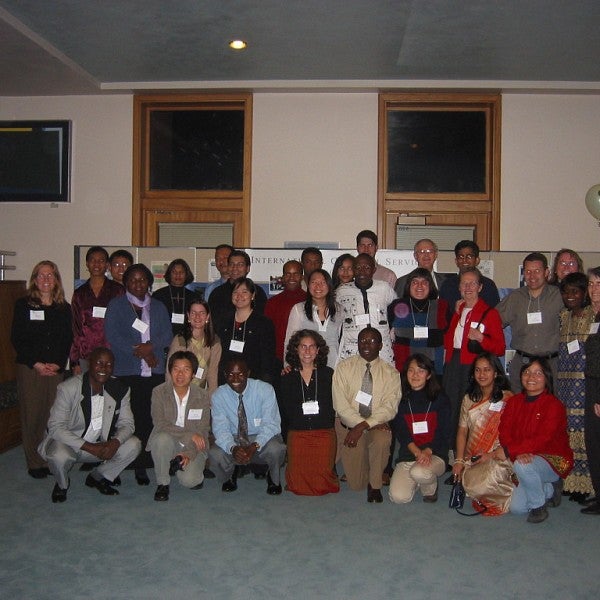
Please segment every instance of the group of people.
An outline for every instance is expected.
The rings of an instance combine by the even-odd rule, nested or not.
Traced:
[[[418,268],[402,278],[376,262],[377,234],[366,229],[357,235],[357,256],[342,254],[328,273],[318,248],[304,248],[300,258],[283,264],[282,292],[270,298],[249,278],[250,256],[225,244],[215,248],[215,262],[221,276],[200,296],[186,287],[194,278],[184,259],[172,260],[164,276],[168,285],[151,295],[153,273],[123,250],[109,255],[103,247],[90,247],[85,258],[90,277],[67,303],[57,266],[45,260],[34,267],[25,297],[16,302],[12,338],[17,354],[17,374],[24,448],[29,474],[35,478],[55,477],[52,502],[66,501],[71,467],[77,462],[91,464],[85,484],[106,495],[117,495],[121,470],[132,468],[138,485],[150,485],[149,468],[154,467],[157,501],[168,501],[172,476],[186,488],[201,489],[205,477],[218,477],[224,493],[236,491],[239,478],[248,473],[267,480],[267,494],[282,494],[281,473],[285,464],[285,489],[304,496],[339,492],[341,480],[354,490],[367,490],[367,502],[381,503],[384,485],[392,502],[409,503],[419,491],[425,503],[438,501],[438,479],[450,470],[446,483],[462,483],[476,510],[488,516],[514,512],[537,524],[548,517],[547,506],[558,506],[564,493],[584,505],[584,514],[600,514],[600,366],[600,266],[585,274],[578,254],[561,249],[551,270],[543,253],[532,252],[523,259],[523,285],[500,300],[496,284],[478,271],[479,249],[473,241],[460,241],[455,248],[457,275],[434,272],[438,250],[433,240],[421,239],[413,247]],[[507,325],[514,354],[507,378],[503,363]],[[63,381],[69,365],[73,376]]]

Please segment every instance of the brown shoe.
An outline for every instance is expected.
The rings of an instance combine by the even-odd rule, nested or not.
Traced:
[[[438,495],[437,488],[434,494],[428,495],[424,495],[423,498],[423,502],[428,503],[433,503],[437,502],[438,499]]]

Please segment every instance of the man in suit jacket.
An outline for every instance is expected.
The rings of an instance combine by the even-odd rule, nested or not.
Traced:
[[[436,288],[439,291],[443,282],[447,275],[444,273],[438,273],[433,270],[434,264],[438,256],[438,247],[436,243],[426,237],[417,241],[414,246],[413,256],[417,262],[418,268],[425,268],[430,272]],[[407,280],[410,273],[399,277],[394,286],[394,290],[399,298],[404,297],[404,291]]]
[[[104,495],[119,495],[113,486],[121,471],[138,456],[141,450],[140,441],[134,435],[134,421],[129,402],[129,388],[117,379],[112,378],[114,355],[109,349],[100,347],[93,350],[89,358],[89,369],[87,373],[70,378],[58,386],[56,399],[50,413],[47,434],[37,450],[48,462],[49,467],[56,480],[51,498],[53,503],[65,501],[70,483],[68,474],[75,462],[102,462],[87,476],[86,485],[95,488]]]
[[[193,352],[180,350],[173,353],[168,360],[168,369],[171,380],[153,388],[151,412],[154,426],[149,438],[147,448],[152,454],[157,482],[157,489],[154,497],[155,501],[167,501],[169,497],[171,475],[175,473],[182,486],[192,489],[201,489],[203,485],[203,474],[208,452],[208,437],[210,426],[210,401],[208,391],[192,383],[199,366],[198,360]]]

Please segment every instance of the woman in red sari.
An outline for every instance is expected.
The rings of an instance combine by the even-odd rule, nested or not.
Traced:
[[[336,436],[334,428],[335,413],[332,400],[332,380],[333,370],[327,366],[328,349],[322,335],[312,330],[302,329],[291,337],[287,347],[286,362],[292,367],[292,371],[283,376],[281,382],[281,398],[280,405],[284,427],[288,429],[287,441],[288,459],[286,474],[286,489],[298,495],[320,495],[339,492],[339,484],[334,469],[336,450]]]
[[[484,515],[493,516],[505,513],[509,509],[513,486],[511,479],[512,468],[509,461],[497,459],[495,452],[499,446],[498,432],[501,416],[506,405],[506,401],[512,394],[508,380],[497,357],[492,353],[484,352],[477,357],[471,368],[467,392],[462,402],[456,441],[456,457],[453,469],[454,480],[462,480],[466,492],[474,501],[474,508],[480,511],[483,504],[486,508]]]

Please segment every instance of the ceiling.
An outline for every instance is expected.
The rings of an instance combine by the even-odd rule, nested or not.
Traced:
[[[379,87],[498,87],[504,89],[567,90],[600,92],[600,1],[594,0],[119,0],[0,0],[0,95],[92,94],[167,89],[333,89],[355,89]],[[232,52],[226,43],[237,36],[249,42],[247,50]]]

